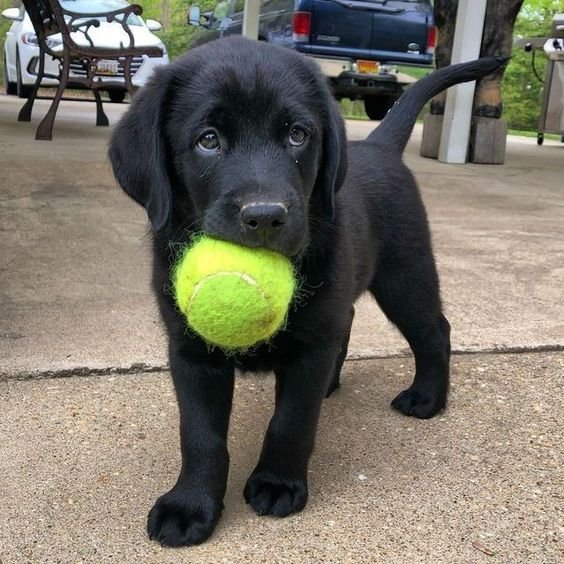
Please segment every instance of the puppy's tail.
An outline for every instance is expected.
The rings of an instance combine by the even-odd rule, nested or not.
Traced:
[[[508,58],[502,57],[487,57],[469,62],[452,65],[438,70],[417,81],[398,99],[379,126],[368,135],[367,142],[380,143],[396,148],[399,152],[403,152],[417,118],[426,102],[443,90],[453,85],[478,79],[490,73],[507,62]]]

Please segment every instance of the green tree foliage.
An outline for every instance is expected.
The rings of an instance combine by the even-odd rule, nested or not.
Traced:
[[[4,52],[4,43],[6,34],[12,23],[8,20],[0,16],[0,80],[4,81],[3,80]],[[15,7],[13,6],[19,5],[12,0],[0,0],[0,12],[8,8]]]
[[[535,131],[538,126],[542,97],[543,85],[536,78],[531,67],[531,53],[525,53],[522,47],[514,47],[511,60],[505,72],[502,87],[504,110],[504,117],[508,122],[510,129]],[[551,21],[555,13],[564,13],[564,0],[525,0],[521,11],[517,19],[514,31],[514,38],[520,38],[546,37],[550,35]],[[547,58],[542,50],[536,52],[536,67],[541,77],[544,78]]]
[[[189,0],[155,0],[140,0],[136,2],[143,6],[143,17],[153,19],[164,23],[163,31],[158,33],[167,47],[170,58],[174,58],[185,51],[188,45],[188,26],[186,20],[190,3]],[[170,22],[167,26],[167,18],[164,13],[168,10]]]
[[[202,12],[212,11],[219,0],[172,0],[166,0],[169,4],[170,21],[170,25],[164,27],[163,31],[158,34],[166,45],[171,59],[173,59],[184,53],[189,46],[195,34],[203,32],[199,28],[187,25],[187,17],[189,9],[191,5],[196,5],[200,7]],[[137,0],[143,7],[145,18],[151,18],[162,22],[167,20],[163,17],[163,7],[165,3],[163,0]]]

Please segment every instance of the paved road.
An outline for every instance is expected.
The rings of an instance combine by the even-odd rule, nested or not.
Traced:
[[[149,286],[149,251],[145,214],[116,187],[105,155],[109,129],[94,127],[94,104],[81,102],[63,102],[51,143],[32,140],[37,120],[26,125],[14,122],[20,100],[0,96],[0,125],[7,134],[0,139],[2,170],[0,212],[4,215],[0,240],[5,256],[5,267],[0,272],[0,293],[5,309],[0,325],[1,377],[112,369],[126,370],[140,363],[152,367],[166,366],[165,345]],[[537,148],[534,139],[511,138],[506,166],[446,165],[417,156],[417,144],[421,131],[417,127],[405,158],[418,177],[430,217],[447,314],[453,326],[453,346],[456,351],[517,350],[559,346],[563,343],[564,319],[560,288],[564,285],[564,275],[558,259],[563,256],[561,179],[564,145],[553,144]],[[368,297],[360,301],[350,349],[352,358],[369,358],[407,353],[406,344]],[[374,125],[369,122],[348,121],[349,137],[361,139]],[[113,124],[126,106],[106,104]],[[41,117],[48,101],[40,101],[36,115]]]

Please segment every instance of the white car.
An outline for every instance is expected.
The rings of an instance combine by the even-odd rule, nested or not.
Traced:
[[[13,22],[7,33],[4,49],[4,86],[7,94],[15,94],[26,99],[30,94],[36,79],[39,62],[39,47],[31,21],[23,6],[19,8],[10,8],[3,11],[1,15]],[[165,46],[153,32],[162,29],[161,23],[153,20],[144,21],[141,17],[131,14],[128,21],[136,46],[159,46],[163,52],[163,57],[138,56],[132,60],[132,82],[134,86],[142,86],[156,66],[165,64],[169,61]],[[89,33],[95,46],[119,48],[120,43],[126,45],[130,42],[121,25],[116,22],[109,23],[102,19],[99,27],[90,29]],[[74,12],[85,13],[97,13],[117,10],[128,5],[127,0],[60,0],[62,7]],[[86,76],[86,71],[81,61],[76,60],[71,63],[69,86],[73,87],[72,82],[73,76]],[[59,61],[47,55],[45,59],[45,74],[58,76]],[[126,92],[125,81],[123,78],[123,89],[113,87],[108,91],[111,101],[122,102]],[[111,69],[106,69],[107,77],[100,77],[102,81],[110,80],[115,84],[117,77],[123,76],[123,69],[117,65]],[[48,37],[49,46],[55,51],[62,43],[61,34]],[[81,31],[70,34],[78,45],[89,45]],[[55,78],[45,78],[41,81],[42,86],[56,86],[59,81]]]

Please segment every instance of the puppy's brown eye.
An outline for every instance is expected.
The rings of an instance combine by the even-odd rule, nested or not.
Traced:
[[[291,128],[289,139],[290,145],[295,146],[299,146],[303,145],[306,139],[307,135],[306,131],[302,128],[298,126],[295,126]]]
[[[218,136],[216,132],[211,130],[204,133],[199,139],[197,145],[202,151],[207,152],[217,152],[220,148],[220,144]]]

